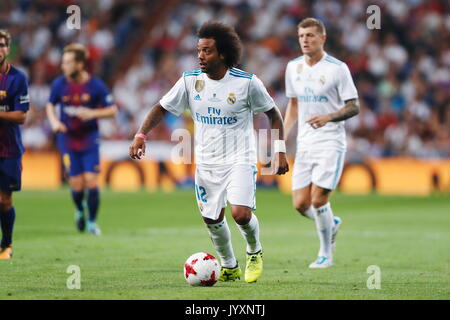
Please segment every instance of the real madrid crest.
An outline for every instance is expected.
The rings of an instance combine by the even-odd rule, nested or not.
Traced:
[[[234,104],[236,101],[236,97],[234,93],[230,93],[227,99],[227,102],[230,104]]]
[[[303,64],[301,63],[300,62],[297,66],[297,73],[301,73],[303,69]]]
[[[320,82],[323,86],[325,83],[325,79],[324,75],[321,75],[319,79]]]
[[[201,92],[204,88],[205,84],[205,81],[203,80],[196,80],[195,85],[195,89],[197,92]]]

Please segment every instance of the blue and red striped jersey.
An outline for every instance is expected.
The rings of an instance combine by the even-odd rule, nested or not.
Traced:
[[[20,110],[26,112],[29,110],[29,101],[27,77],[23,72],[12,66],[8,65],[5,72],[0,74],[0,111],[10,112]],[[5,120],[0,120],[0,158],[13,158],[20,157],[25,150],[22,141],[19,125]]]
[[[98,145],[99,136],[98,123],[98,119],[92,119],[87,121],[83,121],[75,116],[78,107],[95,108],[107,107],[114,104],[113,98],[105,84],[99,78],[91,77],[86,83],[73,83],[68,81],[64,76],[60,76],[53,81],[49,98],[49,102],[58,107],[60,121],[65,124],[68,130],[66,133],[59,134],[58,139],[58,145],[60,149],[71,151],[82,151],[90,149]]]

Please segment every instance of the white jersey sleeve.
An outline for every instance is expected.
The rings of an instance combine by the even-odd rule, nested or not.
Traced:
[[[295,92],[294,86],[292,82],[292,78],[291,74],[292,64],[290,63],[288,63],[285,73],[285,81],[286,97],[289,98],[296,98],[297,96]]]
[[[255,113],[264,112],[268,111],[275,107],[275,103],[262,82],[256,75],[253,75],[249,85],[249,101],[251,110]]]
[[[338,93],[340,98],[343,102],[348,100],[358,98],[357,90],[354,84],[350,71],[348,67],[345,63],[342,63],[340,67],[341,67],[341,72],[338,73],[338,78],[337,87]]]
[[[181,115],[183,112],[189,105],[188,97],[186,89],[184,76],[179,79],[171,89],[161,98],[160,103],[163,108],[177,116]]]

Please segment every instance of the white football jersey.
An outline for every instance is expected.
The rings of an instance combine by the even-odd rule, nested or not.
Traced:
[[[160,101],[161,106],[175,115],[179,116],[186,108],[190,109],[195,126],[195,153],[196,163],[200,165],[256,164],[256,142],[253,127],[253,113],[269,111],[276,105],[260,79],[254,75],[235,68],[230,68],[221,80],[212,80],[199,69],[190,72],[186,72]]]
[[[345,63],[330,56],[325,52],[321,60],[311,67],[305,61],[304,55],[292,60],[288,63],[285,76],[286,90],[286,96],[289,98],[297,98],[298,104],[298,125],[297,150],[313,149],[317,150],[330,149],[345,151],[346,147],[346,139],[344,125],[344,121],[336,122],[329,122],[323,127],[316,129],[312,128],[306,121],[312,116],[316,114],[326,114],[335,112],[342,108],[346,100],[353,99],[358,97],[357,91],[347,65]]]

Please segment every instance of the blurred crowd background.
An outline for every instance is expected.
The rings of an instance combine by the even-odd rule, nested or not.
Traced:
[[[326,52],[347,63],[352,73],[360,98],[362,113],[346,122],[350,162],[369,156],[377,157],[408,156],[426,158],[450,158],[450,2],[433,0],[368,1],[358,0],[335,1],[331,0],[306,1],[290,0],[150,0],[146,1],[132,0],[1,0],[0,5],[0,28],[8,28],[13,38],[10,61],[29,75],[32,106],[26,123],[23,127],[23,140],[28,150],[50,150],[55,148],[54,139],[44,112],[52,80],[60,74],[60,60],[63,47],[72,42],[81,42],[88,47],[90,55],[89,70],[104,80],[111,90],[120,111],[116,119],[101,121],[101,131],[104,141],[122,141],[131,139],[151,106],[163,96],[184,72],[197,69],[196,32],[201,24],[209,20],[218,20],[234,26],[244,43],[244,54],[240,69],[259,75],[284,115],[287,104],[284,88],[284,75],[287,62],[301,55],[297,38],[297,24],[304,17],[312,16],[321,19],[327,28]],[[174,128],[185,127],[192,129],[193,125],[189,115],[178,118],[169,114],[150,138],[170,142],[170,133]],[[72,4],[80,5],[82,15],[81,30],[71,30],[66,27],[67,7]],[[371,3],[381,7],[381,30],[369,30],[366,25],[367,16],[366,9]],[[255,128],[268,128],[269,124],[263,114],[255,118]],[[294,149],[294,137],[289,138],[291,154]]]

